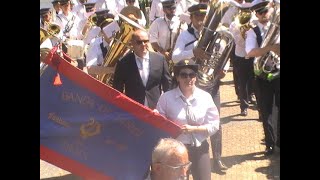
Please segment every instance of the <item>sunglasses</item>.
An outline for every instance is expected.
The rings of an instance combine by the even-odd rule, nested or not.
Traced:
[[[180,77],[185,79],[189,77],[191,78],[195,78],[197,74],[194,72],[189,73],[183,72],[179,73],[179,75]]]
[[[164,163],[159,163],[165,166],[171,168],[169,169],[181,171],[181,169],[185,169],[189,170],[189,169],[192,164],[192,162],[188,162],[188,163],[182,165],[174,166],[168,165]]]
[[[137,40],[135,41],[137,45],[140,45],[144,43],[145,44],[149,42],[149,40]]]

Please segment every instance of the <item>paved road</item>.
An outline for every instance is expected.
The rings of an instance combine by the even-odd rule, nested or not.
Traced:
[[[221,120],[223,131],[223,142],[222,159],[229,168],[225,173],[212,171],[212,179],[217,180],[270,180],[276,180],[280,179],[280,153],[278,152],[269,157],[265,157],[262,153],[265,147],[262,140],[264,136],[263,133],[262,123],[258,121],[258,114],[254,107],[250,107],[248,111],[248,116],[245,117],[239,116],[240,110],[234,91],[232,72],[229,72],[223,80],[223,84],[221,87]],[[40,160],[40,180],[80,180],[82,179],[44,161]]]

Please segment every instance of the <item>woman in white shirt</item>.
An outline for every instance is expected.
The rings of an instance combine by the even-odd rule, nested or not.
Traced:
[[[157,109],[160,114],[180,125],[182,129],[182,132],[176,139],[185,144],[188,149],[190,161],[192,162],[191,169],[193,179],[211,180],[211,163],[209,153],[209,145],[206,139],[218,131],[220,120],[218,110],[212,99],[211,95],[195,86],[196,78],[199,66],[191,60],[180,60],[174,67],[174,71],[177,87],[161,95],[157,104]]]

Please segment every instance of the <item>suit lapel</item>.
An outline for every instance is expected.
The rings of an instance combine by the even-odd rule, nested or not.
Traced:
[[[154,66],[155,62],[155,58],[153,53],[151,52],[149,52],[149,72],[148,79],[146,85],[147,88],[150,81],[151,81],[151,77],[153,77],[153,73],[156,71],[154,71],[155,65]]]

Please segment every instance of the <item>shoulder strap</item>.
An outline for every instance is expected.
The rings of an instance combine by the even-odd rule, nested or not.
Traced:
[[[195,35],[194,29],[191,27],[191,23],[190,25],[189,23],[187,31],[196,38],[195,39],[195,40],[192,41],[186,44],[185,43],[185,47],[186,47],[198,40],[198,39]]]
[[[74,24],[75,15],[72,16],[72,17],[67,23],[64,30],[64,33],[68,33],[72,28]]]
[[[105,46],[104,48],[103,42],[102,43],[101,41],[100,46],[103,56],[104,59],[106,55],[108,50]],[[105,41],[103,39],[102,39],[102,41]]]
[[[257,42],[260,48],[262,41],[261,32],[258,26],[257,26],[253,28],[253,30],[255,33],[257,38]]]

